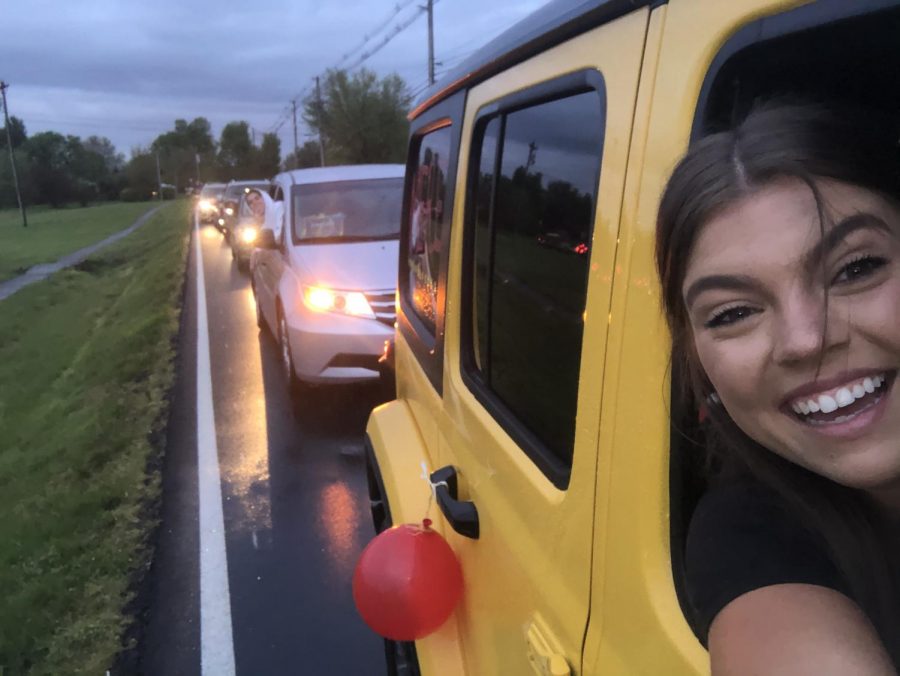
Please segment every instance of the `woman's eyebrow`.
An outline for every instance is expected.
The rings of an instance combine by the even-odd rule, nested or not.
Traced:
[[[686,306],[690,307],[698,295],[705,291],[722,289],[739,291],[756,290],[759,288],[758,282],[751,277],[742,275],[711,275],[702,277],[692,283],[685,292],[684,297]]]
[[[804,266],[808,272],[814,272],[821,264],[822,260],[853,232],[863,229],[871,229],[883,231],[888,234],[892,234],[892,230],[888,224],[879,217],[869,213],[861,212],[845,218],[824,234],[820,241],[813,247],[805,257]]]

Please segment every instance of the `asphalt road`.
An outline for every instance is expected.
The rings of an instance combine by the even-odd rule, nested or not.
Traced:
[[[230,614],[234,672],[241,675],[324,674],[378,676],[385,673],[383,644],[359,619],[353,606],[350,583],[357,556],[373,534],[365,482],[363,436],[369,410],[387,397],[383,389],[373,386],[323,389],[307,401],[289,398],[272,336],[257,329],[248,276],[239,272],[222,237],[211,225],[200,229],[209,337],[209,358],[224,528],[227,588],[216,605]],[[208,598],[201,604],[200,549],[209,547],[200,535],[198,479],[202,480],[204,461],[198,466],[198,445],[204,434],[198,431],[198,363],[205,360],[198,348],[197,255],[192,246],[181,335],[178,375],[164,469],[162,528],[152,576],[152,589],[140,663],[140,673],[162,676],[172,674],[220,676],[221,667],[211,668],[209,630],[204,636],[207,665],[201,666],[201,625],[228,627],[222,618],[210,618]],[[219,634],[211,650],[228,657],[228,632]]]

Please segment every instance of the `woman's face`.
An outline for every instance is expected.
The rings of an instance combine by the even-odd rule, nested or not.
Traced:
[[[252,213],[259,217],[263,217],[265,213],[265,204],[261,195],[256,192],[249,192],[246,197],[246,201]]]
[[[900,363],[900,213],[896,207],[870,191],[834,181],[818,181],[826,216],[824,238],[813,192],[803,181],[784,178],[731,205],[703,227],[690,257],[682,289],[700,362],[730,416],[747,435],[785,458],[846,486],[897,495],[900,484],[900,397],[892,390]]]

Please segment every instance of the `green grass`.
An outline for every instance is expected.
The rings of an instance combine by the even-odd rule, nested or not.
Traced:
[[[139,203],[112,203],[81,208],[52,209],[45,207],[28,208],[28,228],[23,228],[19,211],[15,209],[0,210],[0,281],[16,276],[35,264],[52,262],[67,254],[99,241],[112,234],[129,226],[155,203],[143,202]]]
[[[169,204],[140,230],[79,265],[23,290],[0,303],[0,590],[0,674],[104,674],[120,647],[120,636],[128,621],[123,610],[129,598],[129,578],[149,565],[147,507],[159,493],[159,477],[147,464],[158,452],[152,439],[160,437],[168,405],[166,395],[173,380],[173,338],[177,329],[188,229],[188,203]]]

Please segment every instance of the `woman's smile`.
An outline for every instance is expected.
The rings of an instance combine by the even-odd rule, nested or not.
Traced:
[[[832,380],[839,380],[840,384],[835,386],[822,381],[800,388],[789,396],[780,408],[785,415],[818,433],[834,437],[855,438],[867,433],[870,427],[880,421],[897,374],[897,369],[887,370],[870,370],[862,373],[844,374]]]

